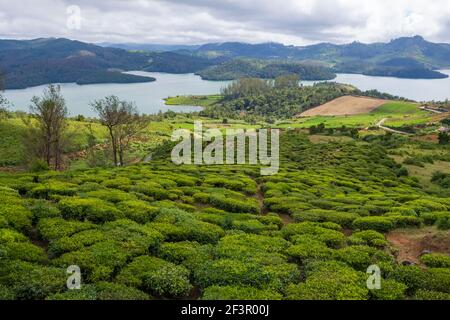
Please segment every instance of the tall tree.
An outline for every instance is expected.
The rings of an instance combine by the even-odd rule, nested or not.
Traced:
[[[6,98],[2,95],[1,91],[3,91],[4,87],[4,78],[2,73],[0,70],[0,120],[1,120],[7,116],[8,112],[7,108],[8,102]]]
[[[295,74],[285,74],[287,75],[282,75],[275,78],[274,83],[274,87],[277,89],[294,88],[299,87],[300,78],[299,75]]]
[[[110,139],[114,164],[117,166],[125,164],[124,154],[132,138],[146,126],[145,117],[141,117],[138,113],[136,106],[131,102],[121,100],[116,96],[109,96],[102,99],[94,101],[91,105],[96,113],[98,114],[101,124],[107,127]]]
[[[33,136],[31,140],[28,144],[37,144],[31,147],[37,157],[45,160],[49,167],[53,166],[55,170],[61,169],[62,162],[63,144],[64,134],[67,127],[66,120],[68,113],[64,97],[62,96],[60,86],[50,85],[44,90],[42,97],[36,96],[31,99],[33,104],[30,108],[30,116],[36,121],[26,121]]]
[[[137,112],[133,113],[130,113],[127,118],[124,124],[120,125],[117,129],[118,145],[118,149],[120,163],[125,164],[125,152],[129,149],[130,143],[133,139],[147,127],[149,122],[149,118],[145,116],[141,116]]]

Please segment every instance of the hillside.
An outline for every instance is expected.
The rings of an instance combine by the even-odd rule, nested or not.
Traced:
[[[388,43],[379,43],[369,44],[355,43],[344,45],[322,44],[300,47],[271,43],[256,44],[234,43],[209,44],[191,47],[142,45],[140,50],[129,51],[122,49],[102,46],[60,38],[43,38],[31,40],[0,40],[0,70],[6,77],[6,89],[16,89],[56,82],[101,83],[115,82],[120,83],[150,81],[154,79],[120,74],[118,71],[138,70],[174,73],[199,73],[204,79],[215,80],[227,80],[245,76],[272,78],[284,73],[297,73],[305,80],[328,80],[334,78],[336,72],[368,74],[368,75],[431,79],[448,77],[434,70],[442,68],[450,67],[450,45],[432,43],[418,37],[395,39]],[[119,46],[125,48],[139,48],[135,46]],[[162,49],[170,51],[161,52]]]
[[[15,89],[51,83],[65,83],[70,82],[93,83],[116,82],[120,83],[129,82],[153,81],[153,78],[124,75],[116,70],[138,70],[148,63],[148,58],[145,54],[128,52],[122,49],[106,48],[77,41],[62,39],[47,38],[24,41],[6,40],[0,40],[0,69],[5,75],[5,89]]]
[[[304,117],[322,115],[330,116],[343,115],[348,115],[363,114],[368,113],[387,103],[387,100],[378,99],[363,97],[344,96],[333,100],[322,105],[308,110],[304,112],[299,115],[300,117]]]
[[[0,174],[0,298],[31,300],[40,299],[59,300],[160,299],[181,298],[215,300],[220,299],[287,299],[291,300],[326,299],[386,300],[393,299],[450,299],[449,249],[442,245],[449,242],[448,224],[450,204],[444,189],[426,189],[390,158],[384,145],[408,145],[395,137],[386,137],[363,143],[352,141],[314,144],[302,133],[292,131],[282,134],[281,169],[277,176],[261,178],[256,166],[175,166],[167,160],[164,152],[150,164],[113,169],[96,169],[74,171],[69,174]],[[399,230],[406,233],[424,230],[435,240],[421,243],[423,250],[433,249],[433,254],[412,257],[420,266],[405,266],[397,259]],[[383,271],[383,290],[368,290],[366,284],[366,268],[378,264]],[[81,290],[66,290],[67,265],[77,264],[82,269],[83,285]]]
[[[216,65],[200,71],[196,73],[206,80],[233,80],[244,77],[249,77],[271,79],[287,74],[297,74],[303,80],[332,80],[337,76],[329,68],[318,65],[288,61],[271,61],[248,59],[232,59],[234,60],[227,61],[219,65]]]
[[[431,70],[450,67],[450,45],[431,43],[419,36],[409,38],[401,38],[395,39],[388,43],[381,43],[365,44],[357,42],[343,45],[338,45],[327,43],[298,47],[272,43],[258,44],[230,43],[207,44],[196,50],[197,54],[205,56],[246,57],[270,59],[312,60],[326,63],[333,67],[335,72],[346,73],[357,73],[381,76],[390,76],[406,78],[442,78],[447,76]]]

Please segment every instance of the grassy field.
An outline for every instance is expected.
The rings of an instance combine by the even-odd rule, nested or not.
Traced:
[[[317,116],[300,118],[290,121],[284,121],[278,125],[282,128],[308,128],[312,126],[316,126],[323,122],[328,128],[338,128],[342,126],[364,128],[374,126],[382,119],[387,118],[386,125],[394,127],[401,127],[408,123],[419,124],[423,124],[428,122],[433,115],[418,108],[417,104],[405,102],[390,102],[381,106],[369,113],[356,115],[340,116]]]
[[[223,97],[224,96],[218,95],[200,95],[196,96],[183,96],[169,97],[165,99],[165,104],[168,105],[178,105],[197,106],[204,107],[211,106],[222,101]]]

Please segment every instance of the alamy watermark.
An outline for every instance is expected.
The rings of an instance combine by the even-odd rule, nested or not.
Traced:
[[[203,126],[201,120],[194,123],[194,133],[186,129],[179,129],[173,132],[172,137],[172,141],[183,140],[174,147],[171,154],[172,162],[176,164],[217,165],[228,164],[242,164],[259,165],[266,166],[260,169],[261,175],[274,175],[278,173],[280,164],[279,151],[279,129],[260,129],[257,131],[254,129],[226,129],[224,134],[218,129],[209,129],[203,132]],[[204,148],[204,142],[210,143]]]
[[[379,266],[377,265],[373,265],[369,266],[366,272],[366,273],[370,275],[367,280],[366,283],[368,289],[371,290],[380,290],[381,288],[381,270]]]
[[[80,290],[81,288],[81,271],[79,266],[75,265],[72,265],[68,267],[66,272],[70,275],[68,278],[66,283],[69,290]]]

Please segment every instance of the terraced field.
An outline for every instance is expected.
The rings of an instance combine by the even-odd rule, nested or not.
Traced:
[[[0,299],[148,299],[171,298],[242,299],[450,299],[450,258],[445,251],[419,256],[420,266],[406,266],[397,258],[398,251],[385,236],[394,230],[422,229],[426,224],[434,232],[449,236],[450,218],[450,195],[447,189],[425,188],[387,155],[386,145],[393,144],[397,138],[388,136],[383,142],[330,141],[313,145],[303,133],[288,131],[282,135],[281,168],[279,175],[262,178],[256,166],[176,166],[168,161],[163,152],[149,164],[113,169],[96,169],[34,174],[0,174]],[[66,268],[76,264],[81,268],[83,285],[81,290],[66,290]],[[369,290],[366,285],[368,267],[375,264],[382,268],[382,290]]]

